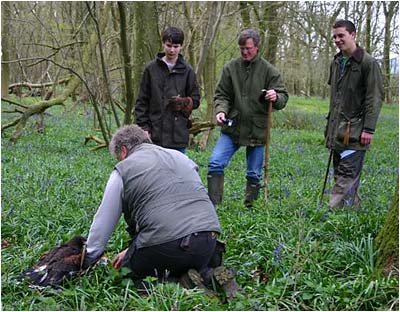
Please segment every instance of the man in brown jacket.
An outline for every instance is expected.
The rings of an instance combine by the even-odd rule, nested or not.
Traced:
[[[162,33],[162,39],[164,52],[158,54],[156,58],[145,67],[141,81],[139,92],[135,107],[135,111],[136,123],[149,134],[153,143],[160,146],[177,150],[184,153],[189,142],[189,129],[191,126],[191,122],[190,118],[192,109],[197,109],[200,104],[200,96],[196,76],[193,69],[184,59],[180,52],[183,46],[184,38],[184,32],[179,28],[173,27],[169,27]]]
[[[330,107],[325,134],[326,147],[332,150],[333,156],[334,174],[335,184],[331,193],[329,205],[334,209],[341,208],[345,205],[351,207],[359,207],[361,202],[358,190],[365,152],[371,143],[383,100],[383,81],[379,66],[375,59],[363,49],[357,45],[355,40],[356,32],[354,24],[347,20],[339,20],[333,26],[333,39],[340,52],[336,54],[331,64],[329,83],[331,91],[330,100]]]

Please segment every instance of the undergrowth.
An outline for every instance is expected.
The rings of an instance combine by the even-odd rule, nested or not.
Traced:
[[[87,235],[92,219],[101,200],[104,187],[115,162],[106,149],[93,152],[83,142],[86,134],[93,134],[93,118],[88,108],[75,107],[73,111],[60,107],[50,109],[45,117],[45,134],[37,134],[33,120],[29,122],[20,140],[14,146],[9,142],[10,130],[2,134],[2,186],[1,239],[10,245],[1,252],[2,309],[7,310],[355,310],[398,310],[398,276],[384,277],[377,273],[374,264],[376,252],[373,248],[373,241],[381,228],[395,190],[398,173],[398,106],[387,106],[383,108],[371,149],[367,154],[361,181],[362,209],[356,212],[349,208],[333,213],[327,211],[328,193],[321,208],[318,201],[323,182],[328,156],[322,137],[328,106],[326,100],[291,98],[286,110],[274,112],[269,167],[269,187],[267,208],[260,197],[252,209],[247,209],[243,206],[245,182],[245,152],[242,148],[234,157],[226,171],[224,200],[217,210],[223,230],[221,238],[227,243],[226,264],[237,269],[237,279],[245,294],[228,304],[206,297],[201,290],[186,290],[174,284],[151,284],[147,295],[140,295],[130,281],[123,279],[120,273],[112,269],[110,262],[116,253],[127,246],[129,239],[122,218],[107,247],[108,265],[97,265],[84,276],[72,280],[64,289],[37,291],[16,282],[16,277],[26,268],[36,262],[42,253],[78,234]],[[191,147],[186,154],[198,164],[202,181],[206,181],[208,159],[219,133],[215,129],[206,152]],[[331,169],[327,191],[332,187],[332,173]],[[3,123],[9,117],[2,115]]]

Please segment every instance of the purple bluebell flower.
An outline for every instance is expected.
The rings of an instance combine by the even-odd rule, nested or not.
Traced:
[[[297,152],[298,154],[302,154],[304,151],[300,143],[299,143],[297,147]]]
[[[289,197],[290,193],[291,194],[287,186],[285,184],[284,188],[284,192],[286,197]]]
[[[283,245],[279,244],[278,245],[275,250],[274,250],[272,254],[273,256],[273,265],[275,266],[279,266],[279,262],[283,261],[282,260],[281,255],[282,246]]]

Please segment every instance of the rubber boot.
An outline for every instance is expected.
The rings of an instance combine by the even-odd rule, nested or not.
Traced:
[[[224,185],[224,174],[208,174],[207,178],[208,186],[208,194],[212,203],[216,206],[222,202]]]
[[[230,301],[237,296],[237,294],[242,292],[241,288],[238,285],[235,279],[236,272],[232,269],[224,266],[220,266],[214,269],[214,277],[224,294],[226,299],[228,302]]]
[[[189,269],[188,271],[179,278],[179,284],[183,287],[187,289],[192,289],[196,287],[200,289],[203,289],[206,295],[212,298],[217,296],[217,294],[206,286],[202,277],[198,271],[194,269]]]
[[[257,200],[259,196],[260,184],[258,183],[251,183],[251,182],[247,180],[245,196],[245,199],[244,203],[247,208],[252,207],[253,201]]]

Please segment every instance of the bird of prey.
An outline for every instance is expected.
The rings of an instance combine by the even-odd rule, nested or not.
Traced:
[[[54,287],[61,286],[64,279],[73,276],[81,271],[83,260],[85,256],[85,246],[86,240],[83,236],[77,235],[67,242],[50,250],[42,255],[37,263],[25,271],[20,276],[21,280],[25,278],[29,280],[29,284],[34,287],[40,287],[50,286]]]

